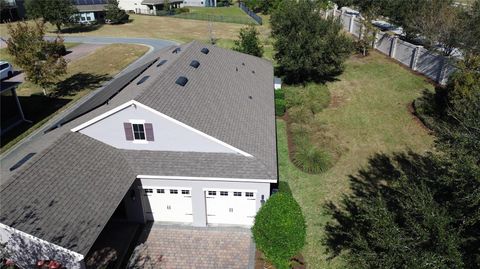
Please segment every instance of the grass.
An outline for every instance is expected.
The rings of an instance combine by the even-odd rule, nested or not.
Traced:
[[[51,97],[43,97],[41,88],[28,82],[21,84],[17,91],[21,103],[25,113],[26,118],[33,121],[33,124],[24,124],[9,133],[6,137],[2,137],[1,146],[1,150],[3,151],[9,148],[32,132],[60,111],[64,110],[68,106],[100,86],[104,82],[109,80],[128,65],[148,51],[148,47],[140,45],[122,44],[113,44],[101,48],[89,55],[69,63],[66,75],[60,78],[55,89],[50,90]]]
[[[322,131],[335,139],[336,145],[340,150],[340,157],[329,170],[321,174],[315,175],[303,173],[289,159],[288,145],[285,120],[277,120],[280,181],[287,182],[293,194],[303,209],[307,224],[307,243],[302,253],[309,268],[346,268],[341,256],[330,260],[322,243],[325,224],[331,219],[322,208],[327,201],[339,201],[341,195],[349,192],[348,176],[355,173],[366,164],[369,157],[378,152],[387,153],[409,149],[419,152],[431,149],[433,139],[423,127],[413,118],[407,107],[415,99],[420,96],[423,89],[432,90],[433,87],[422,78],[414,75],[404,68],[392,62],[379,53],[372,52],[371,56],[364,58],[353,57],[347,61],[345,71],[335,82],[327,83],[332,99],[330,106],[315,115],[315,120],[323,123],[325,127]]]

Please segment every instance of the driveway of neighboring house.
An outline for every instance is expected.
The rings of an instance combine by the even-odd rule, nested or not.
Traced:
[[[64,56],[64,59],[68,62],[74,61],[75,60],[86,56],[92,53],[99,48],[105,46],[105,44],[95,44],[83,43],[68,49],[69,53]],[[9,82],[24,82],[24,74],[23,72],[19,72],[18,74],[5,81]]]
[[[133,257],[139,257],[137,264],[147,269],[152,263],[154,268],[161,268],[168,269],[195,268],[199,269],[208,268],[214,268],[245,269],[254,267],[255,250],[250,230],[245,228],[219,227],[197,228],[188,226],[170,226],[158,224],[152,224],[145,229],[141,237],[135,251],[138,255],[134,254]],[[150,264],[144,264],[145,260],[151,260]]]

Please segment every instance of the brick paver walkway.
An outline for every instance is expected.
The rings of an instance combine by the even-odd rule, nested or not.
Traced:
[[[152,259],[157,259],[161,256],[160,268],[164,269],[183,268],[202,268],[243,269],[252,267],[254,256],[254,252],[252,244],[251,233],[249,229],[235,228],[202,228],[167,226],[154,224],[149,232],[144,244],[145,250]]]

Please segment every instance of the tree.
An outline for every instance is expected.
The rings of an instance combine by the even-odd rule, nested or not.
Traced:
[[[327,238],[326,243],[329,251],[335,257],[344,251],[347,262],[353,268],[480,268],[480,192],[480,168],[460,158],[451,158],[445,155],[402,153],[391,156],[377,155],[371,159],[367,168],[359,171],[358,175],[351,177],[352,194],[345,196],[340,205],[328,204],[328,210],[335,220],[326,225]]]
[[[261,44],[259,37],[259,33],[254,25],[250,25],[241,29],[239,35],[239,39],[234,41],[234,50],[259,57],[262,57],[263,53],[263,47]]]
[[[275,38],[274,47],[276,51],[275,58],[278,62],[280,71],[284,73],[287,81],[292,82],[304,82],[310,80],[323,80],[340,73],[344,68],[343,63],[350,54],[352,47],[352,40],[342,32],[342,26],[336,19],[332,18],[325,19],[319,14],[318,3],[307,0],[286,0],[281,2],[278,7],[271,15],[272,35]]]
[[[424,0],[419,2],[418,9],[412,17],[406,21],[410,25],[408,26],[425,39],[427,47],[441,51],[444,55],[449,56],[453,53],[455,49],[459,47],[461,43],[462,25],[460,8],[453,6],[451,1],[441,0]]]
[[[129,15],[123,10],[119,8],[119,5],[118,0],[108,0],[108,3],[105,9],[106,13],[106,14],[105,18],[115,24],[124,22],[128,21]]]
[[[261,207],[256,216],[254,225],[252,229],[253,236],[257,247],[263,253],[267,259],[275,265],[277,269],[284,269],[289,268],[291,258],[299,252],[305,244],[306,232],[306,224],[300,207],[293,197],[289,194],[283,193],[276,193],[269,198],[265,204]]]
[[[479,28],[480,22],[480,0],[476,0],[476,1],[472,3],[471,7],[466,10],[462,15],[464,28],[463,31],[464,38],[463,40],[462,46],[466,51],[467,53],[471,53],[475,54],[480,55],[480,26]]]
[[[58,37],[51,41],[44,40],[44,23],[36,21],[32,26],[25,22],[20,22],[8,25],[8,33],[10,37],[6,40],[8,53],[13,56],[15,64],[21,67],[25,73],[27,80],[42,87],[45,95],[47,89],[59,78],[57,77],[66,73],[67,63],[59,52],[64,48],[63,39]]]
[[[44,22],[48,22],[56,26],[57,32],[61,32],[61,26],[70,23],[74,21],[74,15],[78,12],[76,8],[71,0],[28,0],[25,4],[27,14],[31,19],[42,18]]]

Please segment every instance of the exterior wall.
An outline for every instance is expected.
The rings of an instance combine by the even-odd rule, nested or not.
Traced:
[[[392,39],[388,34],[377,34],[376,49],[383,53],[387,55],[389,55],[391,49]]]
[[[208,0],[185,0],[183,4],[183,6],[198,6],[203,7],[201,6],[206,6],[206,4]]]
[[[67,268],[72,269],[84,269],[83,255],[73,252],[61,247],[35,237],[0,223],[0,243],[6,243],[6,248],[8,252],[8,257],[14,260],[14,262],[23,268],[37,268],[33,265],[39,260],[51,260],[53,259],[58,261]]]
[[[143,213],[142,200],[142,194],[140,190],[141,184],[139,180],[135,180],[135,181],[130,189],[126,194],[123,200],[125,204],[127,219],[130,221],[140,223],[145,223],[146,221],[145,217]]]
[[[419,53],[417,65],[417,70],[430,78],[434,80],[436,80],[440,71],[442,61],[441,57],[430,53],[428,50],[422,48]]]
[[[192,189],[193,221],[193,226],[200,227],[205,227],[207,222],[206,217],[206,205],[204,193],[204,188],[227,189],[243,189],[257,192],[256,208],[257,212],[261,205],[261,197],[264,196],[265,202],[270,196],[270,183],[239,182],[217,181],[207,181],[185,180],[176,180],[154,179],[141,179],[141,185],[147,187],[187,187]]]
[[[77,19],[77,21],[83,23],[88,22],[92,22],[96,20],[94,12],[81,12],[76,15]]]
[[[93,124],[79,131],[80,132],[102,142],[117,148],[126,149],[167,151],[213,152],[228,153],[235,153],[235,151],[225,146],[174,122],[141,107],[137,106],[130,106]],[[124,122],[129,122],[129,120],[145,120],[146,123],[152,123],[154,134],[154,141],[141,141],[142,143],[135,141],[127,141],[125,137],[125,133],[123,125]]]

